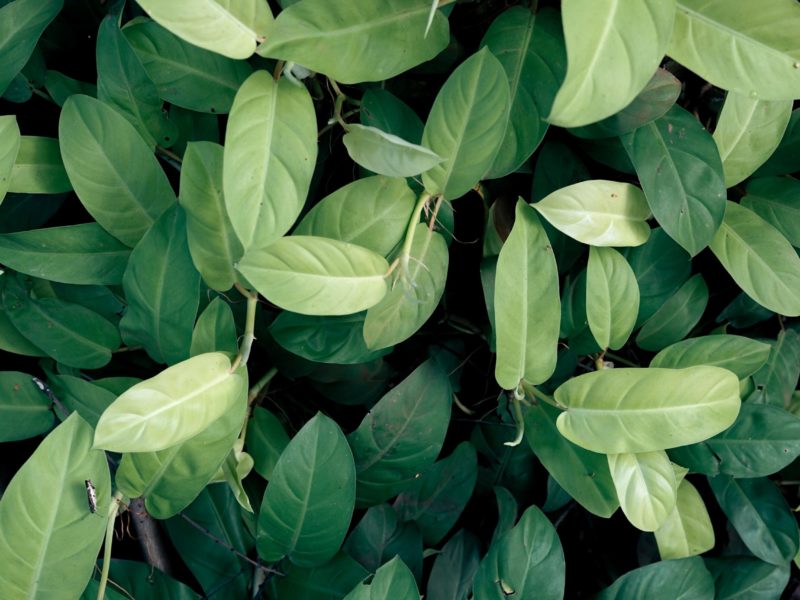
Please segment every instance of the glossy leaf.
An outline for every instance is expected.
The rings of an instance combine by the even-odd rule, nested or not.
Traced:
[[[722,162],[726,188],[730,188],[752,175],[769,157],[777,147],[789,122],[792,106],[792,100],[767,101],[733,92],[728,92],[713,135],[718,148]]]
[[[631,524],[643,531],[655,531],[663,525],[675,507],[678,486],[672,466],[664,450],[652,452],[612,454],[608,455],[609,468],[622,509]]]
[[[474,597],[489,600],[504,600],[509,594],[521,598],[535,597],[544,600],[564,598],[565,568],[563,551],[556,530],[544,514],[535,506],[531,506],[525,512],[515,527],[492,544],[487,555],[483,558],[474,579],[472,588]]]
[[[0,539],[0,579],[5,595],[19,598],[48,597],[59,598],[78,597],[90,579],[106,528],[105,512],[110,502],[111,485],[105,454],[91,448],[92,429],[75,413],[46,437],[8,484],[0,501],[0,525],[4,534]],[[88,478],[96,487],[99,513],[94,515],[89,509],[84,482]]]
[[[728,202],[723,223],[710,245],[712,251],[741,289],[766,308],[788,316],[800,316],[800,259],[788,241],[773,227],[753,212],[732,202]]]
[[[435,559],[428,582],[426,597],[430,600],[464,600],[471,588],[472,581],[480,561],[480,547],[477,537],[466,530],[462,529],[453,536],[445,545]]]
[[[650,362],[650,367],[673,368],[683,368],[700,365],[715,366],[725,368],[735,373],[741,380],[753,374],[766,363],[770,350],[767,344],[745,337],[733,335],[716,334],[683,340],[661,350]]]
[[[626,343],[634,327],[639,309],[639,290],[635,275],[629,264],[621,254],[612,248],[591,246],[587,270],[586,306],[589,326],[600,348],[619,349]]]
[[[638,246],[646,242],[650,234],[650,229],[646,221],[650,216],[650,210],[640,189],[630,184],[604,180],[590,180],[565,187],[553,192],[532,206],[557,229],[574,239],[593,246]]]
[[[699,321],[707,306],[709,295],[709,290],[702,275],[698,273],[685,282],[673,295],[669,297],[643,325],[636,338],[637,345],[646,350],[657,351],[685,337]]]
[[[664,560],[686,558],[701,554],[713,548],[715,541],[714,531],[704,502],[694,486],[687,479],[679,482],[677,490],[677,500],[674,508],[662,526],[655,533],[656,540],[660,556]]]
[[[206,283],[213,289],[223,291],[230,289],[236,281],[234,265],[242,256],[243,248],[234,230],[227,212],[223,192],[223,147],[211,142],[190,142],[187,146],[181,170],[180,193],[180,202],[186,212],[187,237],[192,260]]]
[[[67,100],[62,110],[59,125],[59,137],[64,165],[70,180],[82,204],[102,227],[128,246],[134,246],[162,213],[176,202],[175,196],[164,173],[145,142],[132,126],[115,110],[88,96],[74,95]]]
[[[537,384],[547,380],[555,370],[559,328],[560,307],[557,266],[546,234],[535,212],[521,199],[517,201],[515,224],[498,257],[494,297],[497,357],[495,379],[502,388],[514,391],[523,379],[529,383]]]
[[[348,124],[347,131],[342,140],[349,154],[353,161],[375,173],[393,177],[409,177],[417,175],[432,168],[444,160],[426,147],[409,143],[400,137],[385,132],[374,127],[352,124]]]
[[[753,380],[757,387],[756,391],[747,400],[754,402],[768,403],[782,407],[788,407],[800,376],[800,333],[792,328],[780,332],[773,343],[767,363],[753,375]]]
[[[562,18],[568,58],[568,66],[565,80],[556,97],[548,121],[563,127],[576,127],[595,122],[610,116],[626,107],[645,87],[661,61],[668,45],[675,15],[675,0],[645,0],[641,2],[628,3],[606,0],[599,4],[590,0],[569,0],[562,6]]]
[[[758,5],[742,0],[678,0],[673,35],[667,52],[674,59],[715,86],[765,100],[780,100],[800,97],[800,70],[794,66],[800,56],[795,40],[800,36],[800,8],[793,2],[773,1]],[[772,27],[776,22],[785,24],[777,31]]]
[[[367,571],[352,558],[343,552],[339,552],[329,561],[317,567],[304,568],[289,564],[285,571],[285,577],[271,579],[269,589],[273,596],[280,598],[289,598],[293,600],[340,600],[356,585],[368,575]]]
[[[177,205],[163,214],[145,235],[131,254],[123,279],[123,287],[129,305],[119,325],[124,339],[129,346],[142,345],[152,359],[160,363],[173,364],[188,358],[194,322],[199,303],[199,291],[200,276],[193,266],[187,242],[186,219],[183,209]]]
[[[293,236],[282,238],[263,249],[247,251],[237,268],[258,291],[274,304],[287,310],[307,315],[342,315],[355,313],[375,305],[385,296],[387,289],[385,276],[389,266],[384,258],[370,250],[359,246],[326,238],[309,236]]]
[[[229,304],[220,297],[217,297],[207,306],[198,318],[193,331],[189,355],[194,356],[209,352],[225,352],[232,358],[237,354],[238,350],[237,332],[233,314]]]
[[[751,180],[747,186],[747,194],[741,201],[741,206],[748,208],[774,227],[795,247],[800,247],[800,182],[794,179],[786,177],[771,177]]]
[[[270,479],[274,468],[281,454],[288,444],[290,440],[282,424],[274,414],[261,407],[255,407],[247,427],[247,450],[254,460],[254,468],[256,472],[266,479]]]
[[[249,57],[255,52],[257,43],[270,28],[273,18],[268,5],[257,0],[247,0],[236,2],[229,0],[177,0],[167,3],[156,0],[136,0],[151,18],[171,32],[192,44],[234,59],[244,59]]]
[[[19,150],[12,170],[8,191],[18,193],[45,194],[55,194],[72,191],[72,187],[65,171],[61,156],[58,140],[51,138],[35,136],[21,136]]]
[[[738,413],[740,404],[738,379],[729,371],[716,367],[692,367],[685,369],[643,369],[621,368],[597,371],[572,378],[560,386],[555,393],[555,401],[567,408],[557,419],[558,430],[571,441],[593,451],[602,453],[649,452],[688,444],[706,439],[724,430],[733,423]]]
[[[648,598],[654,600],[714,600],[714,580],[704,565],[702,559],[694,557],[677,560],[662,560],[630,571],[615,580],[612,585],[600,592],[596,600],[624,600],[632,598]]]
[[[343,541],[349,525],[355,501],[356,475],[352,453],[339,427],[330,419],[319,413],[296,434],[283,452],[275,467],[263,498],[258,519],[257,545],[259,556],[270,563],[287,555],[291,562],[302,567],[318,566],[333,558]]]
[[[157,375],[134,386],[118,397],[99,419],[95,434],[94,446],[117,452],[157,452],[184,442],[203,431],[227,412],[243,402],[247,394],[247,376],[241,370],[232,373],[230,359],[223,353],[209,353],[196,356],[166,369]]]
[[[355,459],[357,478],[357,502],[359,506],[375,505],[394,496],[412,482],[417,474],[434,462],[441,448],[446,433],[449,420],[452,393],[448,377],[433,360],[428,360],[384,396],[364,418],[360,425],[348,438]]]
[[[429,0],[363,0],[357,4],[347,3],[332,3],[327,0],[305,0],[283,10],[258,53],[263,56],[298,63],[342,83],[349,84],[388,79],[434,57],[448,45],[449,29],[446,17],[437,10],[429,31],[425,34],[430,4]]]
[[[510,8],[499,15],[492,23],[481,42],[498,58],[506,73],[509,82],[511,103],[509,117],[504,137],[487,177],[492,178],[502,177],[516,170],[527,160],[542,140],[547,129],[547,123],[543,120],[550,111],[554,99],[566,71],[566,52],[558,14],[547,8],[536,13],[520,6]]]
[[[223,186],[226,206],[233,228],[245,249],[262,249],[287,232],[297,218],[304,204],[317,156],[315,111],[307,89],[295,85],[285,78],[276,83],[267,71],[256,71],[240,87],[232,106],[226,132],[223,172]]]
[[[433,195],[442,194],[446,200],[458,199],[472,189],[491,167],[498,149],[503,141],[510,103],[509,90],[506,74],[501,64],[488,49],[484,48],[463,62],[449,77],[438,93],[428,117],[421,144],[446,160],[423,174],[422,180],[427,192]]]
[[[715,580],[716,592],[715,598],[719,600],[738,599],[743,597],[754,600],[772,600],[780,595],[785,589],[790,577],[790,565],[775,566],[752,557],[741,556],[710,559],[706,563]]]
[[[401,559],[396,556],[384,565],[377,569],[376,573],[369,584],[363,582],[346,595],[344,600],[419,600],[420,596],[413,574]]]
[[[27,439],[47,432],[51,429],[55,421],[55,416],[51,408],[51,403],[46,395],[44,395],[34,383],[32,377],[28,374],[15,371],[1,371],[0,376],[0,442],[8,442]]]
[[[634,166],[649,205],[656,219],[668,234],[693,256],[709,244],[722,221],[725,210],[725,186],[721,159],[713,138],[689,112],[676,105],[662,117],[622,137],[623,144]]]

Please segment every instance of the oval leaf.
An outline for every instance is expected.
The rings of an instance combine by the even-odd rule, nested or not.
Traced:
[[[727,369],[735,373],[740,380],[753,374],[766,363],[770,352],[770,345],[742,336],[717,334],[688,339],[673,344],[660,351],[650,362],[650,367],[673,368],[683,368],[700,365],[715,366]]]
[[[701,274],[698,273],[685,282],[673,295],[669,297],[643,325],[636,338],[637,345],[641,348],[652,351],[657,351],[685,337],[699,321],[707,305],[709,296],[708,288]]]
[[[639,289],[634,272],[623,256],[612,248],[596,247],[590,247],[587,275],[586,303],[588,323],[594,337],[601,348],[619,349],[626,343],[635,325],[639,309]]]
[[[50,430],[54,423],[55,419],[48,396],[41,392],[31,376],[24,373],[12,371],[0,372],[0,442],[6,442],[27,439],[44,433]]]
[[[677,490],[677,483],[672,465],[666,453],[662,450],[653,452],[612,454],[608,455],[609,469],[624,513],[632,525],[643,531],[654,531],[661,527],[675,507]]]
[[[72,191],[72,186],[69,180],[62,161],[58,140],[52,138],[33,136],[22,136],[20,140],[19,151],[11,173],[11,178],[8,191],[19,193],[44,194],[56,194]]]
[[[385,564],[378,568],[374,576],[369,584],[363,582],[358,584],[343,600],[419,600],[420,596],[414,576],[412,572],[399,556],[395,556]]]
[[[653,600],[714,600],[714,579],[706,568],[701,558],[688,558],[681,560],[663,560],[630,571],[618,578],[612,585],[600,592],[595,600],[623,600],[635,598],[649,598]]]
[[[659,553],[663,560],[686,558],[701,554],[713,548],[715,543],[715,535],[708,512],[700,495],[692,484],[685,479],[680,482],[677,491],[677,499],[675,507],[660,529],[655,532]]]
[[[410,143],[399,137],[385,132],[373,127],[355,124],[347,124],[347,131],[342,140],[351,158],[359,165],[381,175],[396,177],[409,177],[417,175],[432,168],[444,160],[426,147]]]
[[[800,247],[800,181],[789,177],[769,177],[751,180],[747,186],[747,194],[741,201],[741,206],[748,208],[777,229],[794,247]]]
[[[21,138],[15,115],[4,115],[0,117],[0,203],[1,205],[9,188],[12,171],[21,145]]]

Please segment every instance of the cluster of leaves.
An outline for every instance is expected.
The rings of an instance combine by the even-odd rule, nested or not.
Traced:
[[[532,2],[405,0],[137,0],[138,4],[51,0],[0,0],[0,93],[0,199],[0,437],[6,459],[0,479],[0,584],[4,598],[52,597],[245,598],[449,599],[652,598],[777,598],[787,587],[800,539],[789,501],[797,502],[800,443],[800,325],[800,182],[800,108],[800,6],[793,0],[572,0]],[[115,525],[129,507],[137,522],[155,518],[171,546],[143,538],[152,565],[166,552],[178,565],[169,576],[131,559],[131,541],[112,552]]]

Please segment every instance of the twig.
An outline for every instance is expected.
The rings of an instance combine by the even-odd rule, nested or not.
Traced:
[[[132,516],[132,522],[141,546],[146,562],[153,567],[165,573],[170,574],[172,570],[161,540],[161,534],[155,521],[146,511],[143,497],[130,500],[129,509]]]

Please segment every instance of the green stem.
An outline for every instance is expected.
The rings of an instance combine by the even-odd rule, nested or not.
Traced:
[[[113,497],[109,506],[108,517],[104,546],[103,565],[98,590],[97,600],[104,600],[107,585],[111,559],[111,555],[114,533],[114,527],[116,518],[123,496],[122,492],[118,491]]]
[[[179,164],[182,164],[182,158],[178,155],[170,150],[160,146],[156,146],[156,152],[160,154],[173,160]]]
[[[521,408],[520,401],[520,396],[515,390],[512,400],[512,405],[514,416],[516,423],[517,434],[513,440],[508,442],[505,442],[504,445],[512,447],[517,446],[521,443],[524,435],[524,419]]]
[[[552,406],[560,410],[564,410],[567,408],[558,403],[554,398],[544,393],[534,386],[523,382],[522,385],[525,393]]]
[[[614,354],[610,352],[606,351],[604,355],[607,358],[615,362],[631,367],[639,367],[641,366],[626,359],[621,356]]]
[[[402,268],[401,274],[407,272],[411,250],[413,244],[416,228],[420,221],[421,214],[425,206],[431,198],[431,195],[424,191],[420,196],[409,220],[405,238],[400,255],[400,261]]]
[[[240,350],[231,367],[231,372],[234,372],[241,365],[246,365],[251,351],[253,342],[255,339],[254,332],[256,311],[258,300],[258,293],[250,291],[237,283],[236,287],[247,299],[247,306],[246,313],[245,328]]]
[[[270,382],[274,378],[278,371],[277,368],[273,367],[260,379],[250,388],[248,395],[248,404],[252,404],[263,390]]]

